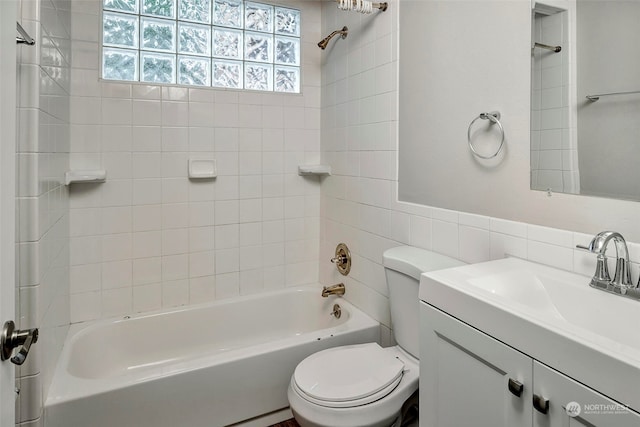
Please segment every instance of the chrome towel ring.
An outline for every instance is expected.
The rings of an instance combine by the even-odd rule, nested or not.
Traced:
[[[485,159],[491,159],[495,157],[499,154],[503,147],[505,139],[505,134],[504,129],[502,125],[499,120],[501,116],[500,112],[497,111],[493,111],[488,113],[480,113],[469,125],[467,134],[469,146],[474,155],[480,158]],[[473,144],[471,134],[472,128],[475,123],[478,119],[488,120],[492,123],[489,124],[497,124],[500,130],[501,136],[500,144],[497,150],[493,155],[487,156],[481,154],[477,152]]]

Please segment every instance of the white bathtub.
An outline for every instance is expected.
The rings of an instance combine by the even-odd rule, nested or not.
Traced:
[[[377,341],[379,334],[379,324],[341,298],[322,298],[318,287],[306,287],[280,291],[263,295],[236,298],[197,306],[71,327],[45,403],[45,427],[205,427],[226,426],[288,407],[287,386],[296,365],[307,356],[322,349],[340,345]],[[342,315],[339,320],[330,314],[334,303],[340,303]]]

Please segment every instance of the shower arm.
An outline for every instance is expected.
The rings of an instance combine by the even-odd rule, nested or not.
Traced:
[[[340,30],[333,31],[333,32],[318,43],[319,47],[324,50],[327,46],[329,41],[335,36],[339,34],[340,34],[342,39],[346,38],[348,34],[348,28],[345,26]]]

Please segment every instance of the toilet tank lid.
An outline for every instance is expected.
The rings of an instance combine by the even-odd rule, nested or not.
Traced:
[[[465,263],[456,259],[427,250],[409,246],[401,246],[386,250],[383,254],[383,263],[384,267],[410,276],[419,281],[421,273],[465,265]]]

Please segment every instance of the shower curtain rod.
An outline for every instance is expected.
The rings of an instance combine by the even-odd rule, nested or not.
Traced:
[[[623,92],[607,93],[590,95],[586,95],[586,98],[590,101],[595,102],[599,100],[601,96],[612,96],[625,95],[640,94],[640,91],[626,91],[628,92]]]

